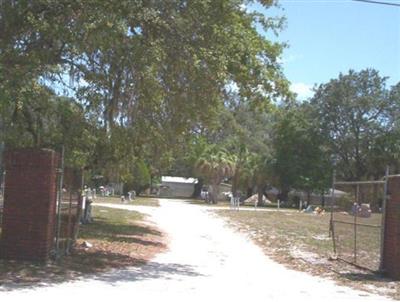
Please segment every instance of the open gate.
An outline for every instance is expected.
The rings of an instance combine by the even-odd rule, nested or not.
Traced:
[[[81,171],[65,167],[64,164],[64,151],[62,151],[61,156],[60,168],[58,169],[57,184],[56,214],[55,237],[55,249],[54,249],[56,258],[69,254],[74,243],[78,235],[79,223],[81,215],[82,193],[82,175]]]
[[[4,165],[6,173],[4,185],[5,193],[0,195],[0,205],[3,213],[1,218],[0,257],[13,260],[23,260],[46,261],[51,256],[55,258],[68,254],[77,236],[81,211],[81,171],[75,171],[64,167],[62,158],[60,154],[50,149],[36,149],[27,148],[10,150],[5,153]],[[4,204],[2,199],[4,195]]]

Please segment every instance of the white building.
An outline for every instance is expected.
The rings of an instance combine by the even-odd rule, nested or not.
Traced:
[[[192,196],[194,192],[195,186],[199,179],[193,178],[189,178],[169,176],[161,176],[161,183],[159,187],[159,197],[183,197],[188,198]]]

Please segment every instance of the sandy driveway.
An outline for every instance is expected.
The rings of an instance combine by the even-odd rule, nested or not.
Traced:
[[[389,301],[388,299],[343,287],[338,286],[331,282],[299,272],[291,271],[267,258],[257,246],[240,234],[235,233],[211,212],[201,207],[171,200],[161,200],[161,208],[112,205],[116,207],[137,210],[150,214],[152,220],[157,222],[158,226],[169,234],[170,244],[168,251],[158,256],[146,266],[115,271],[89,279],[24,290],[2,292],[0,286],[0,301],[113,301],[117,302],[130,301],[247,301],[366,301]]]

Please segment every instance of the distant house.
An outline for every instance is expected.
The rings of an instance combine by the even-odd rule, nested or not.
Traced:
[[[195,178],[189,178],[169,176],[161,176],[161,183],[159,186],[159,197],[184,197],[188,198],[192,196],[195,188],[195,184],[199,181]]]

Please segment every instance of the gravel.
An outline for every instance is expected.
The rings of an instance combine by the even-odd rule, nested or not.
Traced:
[[[81,279],[61,284],[9,291],[0,291],[0,301],[112,301],[250,301],[324,301],[361,301],[365,302],[392,301],[387,298],[337,285],[332,281],[291,270],[271,260],[246,236],[236,232],[210,211],[203,207],[189,204],[176,200],[161,200],[160,207],[144,207],[129,205],[110,204],[106,206],[139,211],[149,215],[149,219],[168,234],[169,246],[167,251],[157,256],[147,265],[111,271],[88,279]]]

